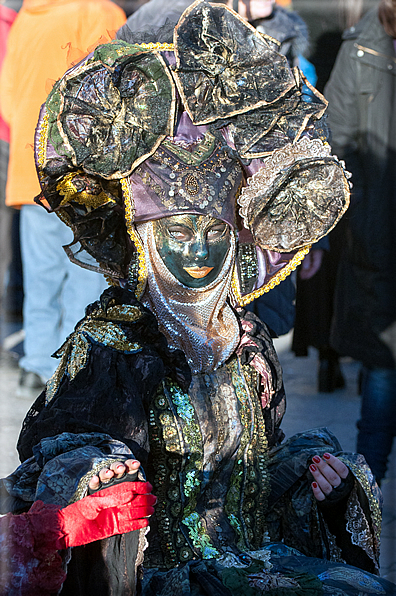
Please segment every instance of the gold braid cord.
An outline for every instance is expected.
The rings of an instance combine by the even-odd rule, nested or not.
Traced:
[[[133,198],[129,178],[121,178],[121,184],[125,209],[125,220],[128,234],[132,241],[137,251],[138,257],[138,283],[136,291],[136,298],[139,300],[143,294],[147,277],[147,270],[144,252],[144,248],[134,226],[134,215],[135,211]]]
[[[159,42],[155,43],[149,42],[151,43],[145,43],[135,44],[144,49],[158,51],[174,51],[174,44],[172,43],[161,43]]]
[[[297,252],[289,263],[288,263],[272,277],[269,281],[259,288],[250,293],[243,296],[241,292],[239,278],[236,264],[235,264],[233,273],[231,287],[232,285],[232,291],[237,305],[244,307],[245,306],[257,298],[268,292],[288,277],[301,263],[310,250],[312,245],[308,245]]]
[[[46,159],[46,155],[47,147],[48,136],[49,120],[48,113],[46,112],[43,119],[41,126],[39,135],[38,148],[38,159],[37,157],[39,168],[39,177],[41,181],[43,177],[43,173],[42,171],[44,167]]]

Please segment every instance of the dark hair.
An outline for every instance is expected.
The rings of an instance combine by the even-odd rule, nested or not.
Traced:
[[[396,0],[381,0],[378,9],[378,13],[379,19],[386,33],[392,38],[396,38]]]

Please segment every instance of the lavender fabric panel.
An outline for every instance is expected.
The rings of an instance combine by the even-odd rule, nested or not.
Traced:
[[[164,199],[168,194],[173,174],[159,166],[157,160],[149,158],[135,171],[131,174],[130,178],[135,210],[135,222],[142,222],[182,213],[203,214],[209,214],[226,222],[233,228],[235,227],[235,196],[238,185],[237,181],[242,179],[242,170],[238,161],[228,157],[227,171],[240,168],[240,173],[232,185],[226,179],[224,184],[228,186],[227,196],[218,201],[210,201],[203,206],[199,204],[198,195],[196,201],[192,196],[179,208],[176,201],[172,201],[172,206]],[[186,112],[182,112],[179,117],[172,143],[192,153],[198,144],[204,137],[208,129],[207,125],[195,126]],[[220,198],[225,186],[220,187],[224,180],[226,169],[218,165],[218,172],[214,175],[207,171],[206,180],[218,191]],[[195,166],[189,166],[191,173],[200,177],[205,168],[200,164]],[[217,148],[213,153],[217,155],[221,153],[227,155],[224,151]],[[147,176],[150,176],[150,183],[147,183]]]
[[[265,163],[264,160],[260,159],[256,158],[258,159],[252,159],[249,164],[244,166],[245,173],[247,177],[251,177],[252,176],[259,170],[264,167],[265,167]]]
[[[188,150],[192,145],[203,138],[205,133],[208,129],[208,125],[200,125],[198,126],[194,125],[192,121],[187,112],[183,111],[180,116],[175,132],[175,137],[174,135],[173,141],[177,143],[179,142]],[[184,146],[185,142],[186,146]]]
[[[290,262],[295,255],[295,252],[287,253],[281,253],[274,251],[267,250],[263,251],[260,247],[256,246],[256,250],[258,262],[258,275],[255,290],[267,284],[273,276]]]

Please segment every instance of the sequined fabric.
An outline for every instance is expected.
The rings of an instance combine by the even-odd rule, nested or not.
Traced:
[[[149,475],[153,464],[153,489],[159,500],[153,524],[155,531],[149,539],[150,545],[145,562],[146,567],[163,566],[171,567],[179,561],[185,562],[197,556],[208,560],[233,550],[260,547],[265,531],[265,512],[270,480],[266,468],[268,446],[263,418],[251,378],[245,372],[238,359],[234,357],[231,362],[213,372],[194,375],[188,394],[172,383],[164,382],[150,408],[150,436],[153,447],[152,460],[149,465]]]
[[[142,301],[151,307],[160,323],[161,328],[171,347],[182,349],[193,372],[211,371],[219,366],[231,356],[239,342],[239,326],[234,313],[226,302],[230,287],[235,255],[235,237],[231,236],[232,240],[230,249],[222,269],[217,278],[209,285],[202,288],[188,288],[179,282],[165,266],[155,246],[152,223],[138,224],[137,228],[144,245],[147,268],[147,288]]]

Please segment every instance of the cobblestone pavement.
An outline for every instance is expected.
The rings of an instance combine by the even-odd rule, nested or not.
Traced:
[[[310,428],[326,426],[336,435],[345,451],[354,451],[356,439],[356,422],[359,415],[360,399],[357,392],[358,363],[344,359],[342,366],[347,382],[346,387],[331,394],[318,393],[316,387],[316,371],[317,367],[316,354],[314,349],[307,358],[295,358],[289,349],[290,337],[286,336],[275,341],[283,368],[287,399],[287,410],[282,427],[287,437]],[[18,368],[9,358],[2,358],[0,362],[0,447],[2,455],[0,462],[0,477],[4,477],[13,471],[18,464],[18,459],[15,445],[22,421],[31,403],[28,399],[15,397],[18,378]],[[391,581],[396,582],[396,448],[394,448],[387,477],[382,486],[384,500],[383,521],[381,543],[381,575]]]

